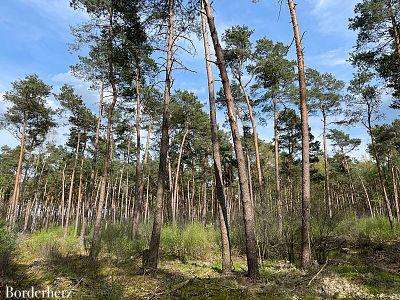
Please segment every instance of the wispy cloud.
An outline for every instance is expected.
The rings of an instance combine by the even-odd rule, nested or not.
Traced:
[[[72,22],[74,23],[87,18],[86,12],[80,11],[75,11],[69,6],[69,1],[63,0],[18,0],[23,3],[32,7],[40,12],[40,14],[54,20],[59,23],[66,23],[70,24]]]
[[[348,35],[354,35],[348,28],[348,19],[353,16],[354,7],[358,0],[307,0],[313,7],[311,14],[316,18],[318,31],[323,34],[327,34],[338,33]]]
[[[336,48],[338,49],[333,49],[326,52],[320,54],[314,57],[313,62],[321,66],[326,66],[333,67],[338,66],[349,65],[348,59],[349,57],[349,49],[343,48]],[[322,1],[326,1],[328,0],[324,0]]]
[[[98,100],[98,93],[94,91],[90,88],[90,84],[82,79],[75,77],[70,71],[63,73],[59,73],[51,77],[51,81],[56,92],[62,85],[67,84],[73,86],[76,92],[81,96],[82,96],[86,104],[92,109],[96,109],[97,104],[95,104]]]

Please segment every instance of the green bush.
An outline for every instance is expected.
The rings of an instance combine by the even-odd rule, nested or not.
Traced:
[[[151,228],[150,223],[142,223],[139,228],[139,232],[138,237],[132,240],[131,235],[131,223],[123,223],[121,224],[113,224],[108,226],[102,231],[101,236],[102,249],[103,253],[109,254],[119,259],[126,259],[135,256],[140,256],[142,252],[146,247],[151,233]]]
[[[198,259],[207,258],[205,257],[218,249],[218,235],[214,228],[210,226],[204,227],[201,223],[195,222],[183,228],[171,225],[164,226],[161,235],[161,255],[168,258],[193,259]]]
[[[11,265],[12,261],[12,257],[15,251],[16,247],[16,245],[15,236],[8,231],[6,230],[4,222],[0,222],[0,276],[2,272],[5,272],[5,274]]]
[[[161,253],[164,257],[171,258],[180,258],[178,257],[184,256],[183,249],[183,242],[181,236],[181,231],[177,226],[173,225],[165,225],[162,230],[161,233]]]

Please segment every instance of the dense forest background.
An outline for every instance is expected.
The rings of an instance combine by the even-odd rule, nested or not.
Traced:
[[[72,43],[67,45],[77,62],[70,67],[71,74],[88,85],[98,96],[95,110],[73,85],[66,84],[57,90],[34,73],[15,79],[2,96],[4,105],[0,126],[18,141],[18,147],[2,146],[0,153],[0,277],[6,282],[30,284],[16,275],[36,260],[45,261],[42,271],[60,265],[77,267],[62,274],[70,278],[86,278],[84,269],[104,263],[137,269],[137,276],[159,277],[166,260],[177,259],[183,264],[193,260],[212,263],[211,269],[227,278],[241,278],[246,275],[251,285],[265,278],[265,268],[296,269],[309,287],[326,267],[329,272],[355,273],[343,268],[342,254],[346,253],[348,269],[360,262],[357,254],[364,253],[362,267],[379,261],[380,275],[372,272],[373,284],[363,277],[357,281],[370,284],[368,292],[345,290],[345,296],[354,297],[383,293],[383,298],[400,289],[399,260],[400,208],[399,204],[400,146],[400,121],[397,117],[400,104],[400,10],[399,2],[387,0],[363,0],[356,4],[347,25],[357,36],[348,60],[355,71],[350,81],[339,80],[340,75],[308,67],[303,41],[307,36],[301,29],[301,19],[293,0],[276,2],[277,16],[283,11],[289,19],[277,22],[277,26],[288,26],[292,32],[292,40],[274,40],[256,33],[257,29],[240,24],[220,30],[217,12],[209,1],[159,0],[71,0],[70,4],[75,13],[85,15],[85,21],[71,27]],[[191,79],[206,74],[207,99],[201,99],[194,90],[175,88],[178,73],[189,73]],[[182,58],[182,54],[202,57],[205,72],[197,73]],[[106,298],[104,289],[90,291],[91,281],[79,293]],[[172,295],[189,283],[192,278],[179,283],[173,282],[168,293]],[[109,292],[123,297],[143,297],[120,288]],[[342,292],[317,289],[317,294],[336,296]],[[130,285],[147,287],[142,277],[136,277]],[[303,283],[292,281],[286,285],[303,286],[301,293],[309,293]],[[318,137],[310,123],[310,117],[318,121]],[[53,138],[56,132],[65,133],[61,143]],[[355,126],[362,135],[349,134]],[[92,281],[102,277],[92,270]],[[261,138],[266,130],[272,138]]]

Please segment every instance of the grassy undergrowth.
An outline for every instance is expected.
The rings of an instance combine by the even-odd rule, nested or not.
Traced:
[[[102,249],[97,263],[88,263],[85,247],[74,235],[71,228],[65,238],[63,228],[54,228],[20,237],[16,240],[0,227],[0,239],[9,241],[0,245],[1,254],[8,252],[10,270],[5,277],[7,284],[22,287],[34,286],[39,287],[49,286],[55,289],[73,289],[75,299],[240,299],[400,299],[400,249],[399,236],[396,230],[389,233],[390,227],[384,220],[373,220],[369,219],[351,220],[341,222],[334,230],[334,235],[345,239],[349,242],[344,245],[341,241],[334,250],[330,251],[326,265],[317,265],[306,271],[301,270],[295,265],[285,261],[272,259],[264,261],[261,267],[261,279],[253,282],[245,278],[246,264],[244,257],[236,255],[233,258],[233,275],[229,277],[222,277],[218,246],[218,230],[195,223],[182,227],[167,225],[163,227],[161,243],[161,257],[159,269],[155,275],[142,275],[141,270],[141,253],[147,244],[151,228],[149,224],[141,226],[139,238],[132,240],[129,236],[129,225],[114,225],[104,228],[102,235]]]

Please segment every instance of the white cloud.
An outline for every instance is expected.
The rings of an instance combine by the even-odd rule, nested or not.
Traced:
[[[333,49],[328,51],[324,53],[322,53],[314,57],[313,62],[321,66],[327,66],[332,67],[346,65],[350,65],[348,61],[349,55],[349,51],[351,50],[344,48],[336,48],[338,49]]]
[[[75,77],[70,71],[63,73],[59,73],[51,77],[51,81],[53,84],[53,86],[56,93],[60,87],[65,84],[69,84],[74,88],[78,95],[82,96],[87,106],[93,110],[97,110],[98,93],[90,88],[90,84],[82,79]]]
[[[311,14],[316,18],[318,31],[324,34],[340,33],[347,35],[353,35],[352,31],[348,30],[348,19],[353,16],[354,7],[358,0],[307,0],[313,7]]]

